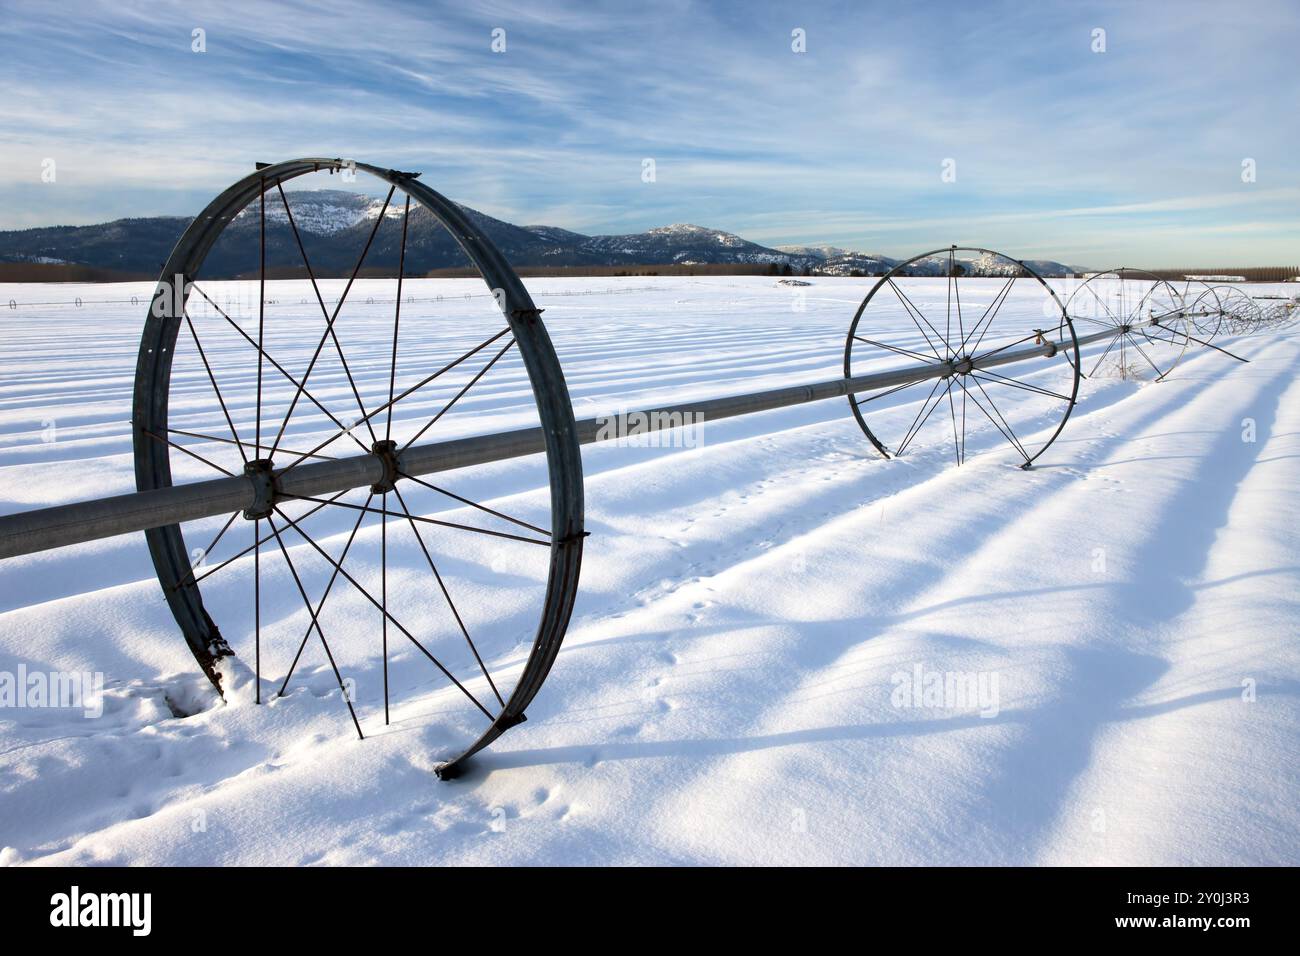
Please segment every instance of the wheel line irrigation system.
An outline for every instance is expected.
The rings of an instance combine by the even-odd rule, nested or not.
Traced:
[[[312,606],[280,534],[292,529],[335,569],[329,585],[341,574],[383,615],[386,722],[388,718],[388,636],[390,623],[471,701],[487,722],[458,744],[437,770],[442,778],[456,777],[469,757],[521,721],[551,668],[564,636],[577,592],[584,537],[581,446],[846,396],[868,440],[887,458],[901,453],[946,397],[952,416],[957,462],[964,461],[967,399],[1007,438],[1028,468],[1060,434],[1076,401],[1080,382],[1113,353],[1124,371],[1129,353],[1162,380],[1190,346],[1208,347],[1244,361],[1211,341],[1223,327],[1237,335],[1295,320],[1294,300],[1263,310],[1241,292],[1197,283],[1195,293],[1136,270],[1117,270],[1089,278],[1064,306],[1050,286],[1022,262],[989,250],[949,248],[911,258],[880,278],[857,311],[847,335],[843,378],[575,421],[566,382],[537,307],[510,264],[460,208],[407,173],[339,159],[303,159],[259,167],[217,197],[187,229],[164,267],[146,320],[137,364],[133,416],[137,492],[0,516],[0,559],[143,531],[167,602],[196,660],[220,693],[227,694],[234,652],[205,607],[181,528],[185,522],[229,516],[226,529],[240,516],[254,524],[254,561],[259,589],[262,543],[277,545],[289,566],[337,679],[359,735],[362,728],[317,617],[325,598]],[[261,345],[265,294],[258,307],[258,433],[249,459],[197,337],[193,336],[243,462],[243,474],[174,485],[170,451],[184,448],[167,438],[172,362],[179,333],[190,321],[185,309],[204,259],[237,215],[260,213],[260,280],[265,290],[267,202],[281,201],[327,323],[311,363],[299,379],[274,366],[296,388],[285,425],[302,399],[319,404],[306,385],[329,339],[338,352],[362,416],[346,423],[322,407],[339,431],[283,468],[273,463],[285,426],[269,446],[262,441],[262,360],[274,361]],[[440,473],[544,453],[550,493],[549,532],[463,498],[463,502],[532,530],[531,535],[499,534],[550,547],[547,580],[528,657],[509,697],[502,696],[457,610],[418,530],[399,487]],[[389,401],[366,411],[333,328],[382,222],[399,190],[405,201],[395,303],[399,319],[411,202],[423,207],[449,232],[481,274],[506,320],[507,328],[399,395],[390,384]],[[375,513],[410,523],[495,700],[485,702],[389,612],[386,549],[383,599],[376,599],[345,570],[345,558],[328,555],[281,506],[290,501],[311,502],[367,486],[372,494],[356,519]],[[354,433],[377,426],[404,398],[508,334],[510,340],[450,404],[454,404],[511,345],[517,348],[529,380],[539,426],[407,445],[376,437],[367,447]],[[332,312],[324,304],[282,183],[320,171],[366,173],[388,186],[388,194],[347,286]],[[993,369],[1055,359],[1064,383],[1058,391],[1024,383],[1015,386],[1059,401],[1059,422],[1041,447],[1030,448],[1018,439],[985,387],[1019,382]],[[1037,282],[1052,319],[1042,328],[1022,329],[1007,345],[979,351],[1011,286],[1018,277]],[[966,327],[960,295],[958,251],[969,251],[1001,264],[1007,283],[972,326]],[[943,333],[894,280],[919,261],[947,257],[948,312]],[[900,441],[886,442],[867,421],[870,400],[924,382],[934,382],[917,418]],[[917,352],[870,339],[870,307],[877,294],[894,296],[928,347]],[[1140,294],[1113,307],[1096,290],[1107,279],[1138,280]],[[885,352],[911,363],[865,374],[853,372],[865,349],[877,357]],[[345,436],[357,441],[362,453],[309,461],[321,448]],[[1108,342],[1098,364],[1085,371],[1080,349]],[[1071,304],[1086,291],[1095,300],[1088,316]],[[255,696],[261,702],[260,629]],[[397,321],[395,317],[392,362],[397,364]],[[388,510],[392,493],[401,511]],[[954,294],[958,329],[952,329]]]

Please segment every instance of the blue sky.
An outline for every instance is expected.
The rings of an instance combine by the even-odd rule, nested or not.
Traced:
[[[1287,264],[1300,260],[1300,5],[1288,0],[1223,3],[806,3],[568,2],[414,3],[26,3],[7,0],[0,22],[0,229],[196,211],[255,162],[327,154],[423,171],[425,180],[452,198],[514,222],[551,224],[589,233],[631,232],[678,221],[718,227],[766,244],[829,243],[899,256],[956,242],[1093,266]],[[506,52],[491,51],[492,29],[505,29]],[[207,52],[192,52],[193,29],[205,29]],[[41,182],[43,160],[56,160],[56,182]],[[806,31],[806,53],[790,49],[795,28]],[[641,181],[645,158],[656,160],[656,182]],[[1241,181],[1245,159],[1255,160],[1256,182]],[[1106,51],[1093,53],[1095,29],[1105,29]],[[955,161],[955,182],[940,176],[948,159]]]

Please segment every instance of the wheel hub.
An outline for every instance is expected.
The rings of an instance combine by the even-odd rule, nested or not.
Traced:
[[[370,487],[371,493],[376,495],[385,494],[392,491],[396,484],[399,474],[397,443],[392,440],[378,440],[371,446],[371,453],[379,459],[384,468],[384,477]]]
[[[268,518],[274,511],[279,495],[272,459],[254,459],[244,465],[244,475],[252,480],[255,493],[254,503],[243,511],[243,517],[248,520],[260,520]]]

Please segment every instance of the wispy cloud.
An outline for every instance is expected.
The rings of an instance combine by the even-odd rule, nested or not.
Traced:
[[[467,4],[312,2],[203,4],[135,2],[8,5],[0,23],[0,228],[192,211],[257,161],[312,154],[351,156],[420,170],[443,192],[498,216],[592,232],[628,232],[673,221],[696,221],[771,243],[824,241],[899,254],[964,240],[1107,265],[1112,259],[1156,265],[1233,256],[1245,261],[1294,260],[1300,231],[1300,135],[1291,112],[1300,92],[1294,61],[1300,9],[1286,0],[1239,4],[1032,3],[828,4],[805,10],[778,4],[501,2]],[[41,183],[41,162],[56,159],[58,182]],[[191,30],[206,30],[207,52],[191,52]],[[806,31],[807,53],[790,50],[794,28]],[[656,182],[641,180],[642,159],[656,159]],[[506,53],[490,49],[494,28],[506,30]],[[1091,51],[1094,29],[1106,30],[1106,53]],[[1255,160],[1257,182],[1241,182],[1244,159]],[[955,161],[956,181],[940,180],[944,160]]]

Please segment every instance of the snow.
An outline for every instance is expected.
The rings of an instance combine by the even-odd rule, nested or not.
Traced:
[[[849,255],[864,255],[855,251],[827,244],[818,245],[781,245],[773,247],[779,251],[800,256],[814,256],[820,258],[831,258]]]
[[[685,223],[677,223],[648,230],[646,235],[694,241],[708,241],[723,247],[737,247],[747,245],[747,241],[736,235],[722,231]]]
[[[395,220],[402,218],[401,207],[390,205],[385,209],[384,200],[342,190],[328,189],[311,190],[299,189],[287,191],[292,203],[294,224],[303,232],[319,235],[332,235],[364,222],[374,220],[383,212],[386,219]],[[266,204],[266,217],[269,222],[287,225],[289,217],[282,204],[273,195]],[[241,220],[254,220],[260,214],[258,209],[250,206],[241,212],[237,218]]]
[[[434,779],[461,702],[411,647],[393,652],[393,723],[385,728],[379,695],[379,616],[350,590],[331,598],[329,630],[368,738],[358,741],[325,656],[311,643],[286,697],[253,704],[248,610],[236,600],[246,578],[214,576],[204,594],[241,659],[229,672],[230,702],[217,702],[175,630],[139,534],[0,563],[0,671],[103,673],[103,714],[70,707],[0,707],[0,863],[243,864],[475,863],[1290,864],[1300,863],[1298,602],[1300,598],[1300,332],[1225,340],[1248,366],[1209,350],[1190,351],[1168,382],[1090,379],[1062,438],[1026,473],[991,426],[971,423],[966,465],[952,465],[951,432],[935,426],[899,461],[875,457],[842,399],[707,424],[696,447],[586,447],[587,543],[579,601],[562,651],[525,724],[511,729],[452,783]],[[838,377],[846,326],[873,280],[824,278],[795,291],[761,277],[528,279],[562,360],[578,417]],[[16,303],[84,300],[84,308],[23,306],[0,315],[0,514],[133,489],[128,422],[139,325],[152,285],[9,286]],[[493,540],[453,553],[451,531],[434,548],[492,662],[517,675],[545,565]],[[481,282],[408,279],[399,388],[441,357],[461,352],[495,320]],[[338,328],[368,405],[387,391],[391,285],[360,279]],[[269,547],[264,553],[263,701],[272,698],[307,619],[294,585]],[[526,426],[532,416],[521,368],[506,358],[439,428],[438,437]],[[546,521],[540,463],[530,458],[445,477],[447,487],[527,520]],[[281,361],[301,370],[322,325],[304,282],[275,282],[270,292],[285,335]],[[172,424],[222,428],[203,371],[178,352]],[[452,653],[445,610],[432,595],[401,609]],[[423,557],[405,538],[390,556],[390,587],[420,586]],[[394,432],[406,437],[464,382],[457,380],[396,417]],[[354,413],[347,381],[334,364],[313,375],[327,404]],[[314,595],[328,578],[301,540],[286,540]],[[900,279],[921,309],[944,299],[944,279]],[[908,425],[922,396],[901,395],[877,413],[886,426]],[[316,540],[338,555],[356,516],[327,519]],[[1039,397],[1026,392],[1012,423],[1047,430]],[[229,376],[237,426],[248,423],[250,378]],[[416,513],[467,521],[465,508],[428,494]],[[218,283],[213,297],[248,308],[248,284]],[[1038,300],[1027,291],[1008,301],[1033,327]],[[212,476],[202,464],[175,457],[178,481]],[[330,431],[306,413],[295,443]],[[377,574],[373,552],[346,563],[356,575]],[[241,344],[232,335],[210,357],[235,362]],[[989,278],[968,287],[989,301],[1003,282]],[[954,699],[954,680],[970,679],[977,698]],[[373,544],[379,528],[367,522],[356,548]],[[907,319],[895,309],[889,331],[902,337]]]

